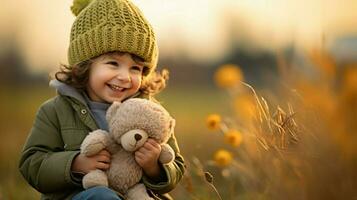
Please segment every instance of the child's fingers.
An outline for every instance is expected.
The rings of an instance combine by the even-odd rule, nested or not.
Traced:
[[[152,150],[148,148],[142,147],[140,148],[135,152],[139,152],[145,155],[151,152]]]
[[[155,150],[160,151],[161,151],[161,146],[157,143],[156,142],[154,143],[148,140],[143,146],[144,148],[151,151],[157,151]]]
[[[149,138],[146,143],[148,143],[152,145],[152,146],[156,148],[160,148],[160,144],[155,141],[154,139],[150,138]]]
[[[138,151],[135,152],[135,157],[141,158],[145,158],[145,153]]]
[[[109,169],[110,165],[110,164],[102,162],[97,162],[96,165],[97,170],[98,169],[105,170]]]
[[[150,150],[155,149],[155,146],[149,142],[146,142],[143,146],[144,148]]]
[[[96,161],[100,162],[109,163],[110,163],[111,160],[110,157],[109,157],[105,155],[99,155],[98,157],[97,155]]]
[[[135,153],[135,159],[138,160],[144,160],[146,156],[145,155],[144,153],[137,151]]]
[[[102,155],[106,156],[110,158],[111,156],[111,154],[109,153],[110,152],[105,149],[101,150],[97,155]]]

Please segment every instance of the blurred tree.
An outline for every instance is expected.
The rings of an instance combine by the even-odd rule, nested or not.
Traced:
[[[25,85],[29,83],[33,84],[45,82],[46,78],[43,74],[39,75],[32,74],[29,69],[29,67],[21,53],[21,50],[17,42],[11,39],[1,39],[2,48],[0,52],[0,84],[8,86],[16,86]]]

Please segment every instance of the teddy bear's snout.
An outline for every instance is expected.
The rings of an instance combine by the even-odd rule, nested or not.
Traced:
[[[123,134],[120,138],[120,143],[126,151],[134,151],[141,147],[145,143],[148,138],[148,134],[143,130],[137,129],[133,129],[135,130],[131,130]]]
[[[136,141],[140,141],[142,138],[142,136],[141,135],[137,133],[137,134],[134,135],[134,137]]]

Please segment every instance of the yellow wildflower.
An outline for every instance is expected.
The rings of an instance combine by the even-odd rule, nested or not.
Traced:
[[[241,81],[243,80],[243,75],[241,69],[236,65],[232,64],[228,64],[220,67],[215,73],[214,78],[216,83],[219,87],[226,88],[230,88],[236,85]]]
[[[214,155],[214,160],[217,165],[221,167],[223,167],[227,166],[232,163],[233,158],[232,154],[229,152],[225,150],[221,149],[222,150],[218,150]]]
[[[336,65],[334,60],[327,52],[322,49],[315,48],[315,49],[310,50],[308,53],[308,55],[315,67],[323,73],[326,77],[331,78],[331,79],[335,77],[336,73]]]
[[[234,107],[237,114],[237,115],[242,117],[242,119],[249,120],[251,120],[256,116],[257,112],[254,97],[250,95],[243,95],[236,97],[234,101]]]
[[[218,130],[220,128],[221,120],[221,116],[217,114],[211,114],[207,117],[206,121],[207,123],[207,127],[212,130]]]
[[[352,67],[346,67],[346,69],[344,73],[342,79],[343,77],[343,85],[344,89],[346,89],[352,91],[357,91],[357,64]]]
[[[238,147],[242,142],[242,134],[238,131],[234,129],[232,129],[228,130],[225,134],[224,138],[225,142],[226,142],[234,147]]]

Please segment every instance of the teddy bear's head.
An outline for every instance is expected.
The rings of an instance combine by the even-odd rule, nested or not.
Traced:
[[[149,100],[137,98],[132,98],[122,102],[114,102],[109,108],[106,116],[108,123],[110,133],[116,142],[122,145],[125,150],[130,151],[134,151],[143,145],[149,137],[161,144],[166,143],[170,137],[174,129],[175,121],[165,109],[160,105]]]

